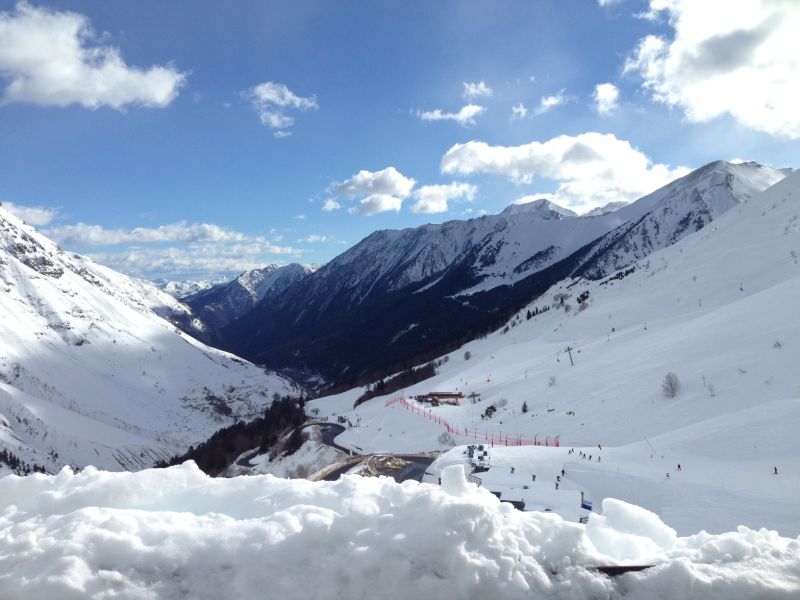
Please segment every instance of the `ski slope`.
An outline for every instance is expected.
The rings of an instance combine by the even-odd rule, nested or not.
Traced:
[[[702,528],[720,532],[740,525],[772,527],[787,535],[799,534],[800,486],[800,386],[795,372],[800,361],[800,263],[800,176],[796,173],[723,214],[709,226],[635,264],[635,271],[618,279],[564,281],[529,306],[551,309],[528,320],[525,309],[510,321],[509,326],[451,353],[433,378],[404,390],[406,398],[435,390],[480,394],[480,402],[432,408],[432,414],[461,429],[480,430],[490,437],[559,438],[561,449],[533,447],[494,452],[508,472],[512,461],[523,471],[545,474],[549,491],[562,467],[569,475],[565,494],[584,490],[598,505],[604,497],[617,497],[653,510],[681,533]],[[449,448],[452,444],[435,421],[386,403],[388,397],[377,397],[353,410],[353,402],[364,390],[358,389],[312,402],[322,415],[345,415],[361,425],[338,436],[337,443],[370,451],[408,452]],[[681,388],[675,398],[665,397],[660,386],[667,372],[677,373]],[[596,457],[592,463],[566,453],[572,448]],[[480,418],[490,404],[498,409],[490,419]],[[470,436],[454,435],[456,444],[472,443]],[[582,310],[575,300],[587,291],[589,295]],[[603,446],[601,463],[591,450]],[[567,294],[563,307],[557,294]],[[456,449],[456,463],[464,456]]]

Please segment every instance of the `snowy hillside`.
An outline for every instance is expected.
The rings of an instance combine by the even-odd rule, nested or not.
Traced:
[[[246,271],[230,282],[222,283],[206,288],[182,299],[211,327],[222,327],[246,313],[265,298],[268,300],[280,294],[290,286],[312,272],[311,268],[295,263],[283,266],[273,264],[260,269]]]
[[[575,496],[582,490],[597,504],[606,496],[619,498],[650,508],[681,533],[701,527],[718,532],[740,525],[773,527],[788,535],[799,535],[800,444],[796,439],[800,417],[800,390],[795,372],[800,361],[800,324],[796,300],[800,295],[800,173],[794,174],[722,215],[706,228],[614,275],[598,281],[572,280],[560,283],[510,320],[508,327],[451,353],[435,377],[405,390],[406,398],[435,390],[480,394],[478,403],[432,408],[429,417],[405,410],[398,404],[386,408],[387,397],[378,397],[352,410],[362,388],[312,402],[324,414],[344,414],[362,425],[339,436],[336,442],[369,451],[409,452],[452,447],[439,418],[455,428],[454,442],[514,443],[519,438],[553,442],[557,435],[562,447],[495,448],[489,456],[508,478],[511,465],[523,474],[527,491],[519,480],[502,483],[517,496],[527,495],[532,506],[559,506],[564,496],[576,507]],[[668,372],[676,373],[680,386],[675,398],[666,398],[661,386]],[[446,461],[464,462],[463,449],[457,449]],[[557,493],[553,486],[562,468],[567,473]],[[490,418],[481,417],[491,405],[496,409]],[[533,316],[535,308],[550,308]]]
[[[258,414],[275,393],[289,393],[291,384],[233,356],[204,346],[161,317],[195,319],[188,308],[148,282],[132,279],[73,254],[65,253],[49,240],[0,208],[0,445],[28,463],[37,463],[51,470],[66,464],[82,466],[91,464],[110,469],[135,469],[150,466],[157,460],[186,449],[237,417],[245,418]]]
[[[716,162],[696,170],[629,205],[603,215],[581,217],[544,199],[512,206],[498,215],[402,230],[377,231],[268,302],[264,302],[222,332],[226,349],[265,364],[305,368],[333,380],[349,377],[418,355],[463,335],[488,318],[515,309],[565,277],[578,273],[598,277],[678,240],[785,176],[781,171],[754,163],[737,164]]]

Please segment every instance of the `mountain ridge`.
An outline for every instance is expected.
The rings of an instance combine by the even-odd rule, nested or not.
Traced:
[[[620,209],[600,216],[542,219],[532,210],[398,230],[378,230],[310,275],[301,279],[267,304],[262,303],[221,331],[226,348],[261,363],[306,369],[334,380],[412,356],[413,349],[428,349],[466,331],[479,320],[527,300],[555,282],[553,278],[581,274],[595,278],[635,260],[694,231],[756,191],[760,191],[785,175],[780,171],[754,163],[737,164],[714,161]],[[652,235],[650,228],[658,226],[659,236]],[[533,208],[550,207],[543,201]]]

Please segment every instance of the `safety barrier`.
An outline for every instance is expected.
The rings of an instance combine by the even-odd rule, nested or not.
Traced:
[[[560,447],[560,441],[559,436],[546,436],[543,440],[536,435],[532,439],[513,434],[496,434],[485,431],[472,430],[451,425],[447,420],[434,414],[430,410],[408,401],[404,396],[400,395],[387,401],[385,405],[387,408],[397,405],[425,417],[442,426],[451,434],[474,440],[482,440],[491,445],[516,446],[539,446]]]

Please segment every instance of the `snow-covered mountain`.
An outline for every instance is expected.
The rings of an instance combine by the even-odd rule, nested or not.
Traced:
[[[228,280],[223,278],[215,280],[192,280],[176,281],[165,279],[158,279],[153,282],[158,288],[179,300],[183,298],[207,289],[213,286],[226,283]]]
[[[597,278],[642,258],[657,250],[673,244],[687,235],[702,228],[728,210],[784,178],[787,170],[777,170],[754,162],[732,163],[717,161],[694,171],[678,181],[663,188],[641,199],[629,208],[622,208],[616,212],[629,218],[628,222],[607,234],[595,243],[589,258],[580,271],[584,275]],[[643,208],[650,208],[640,217],[636,218]]]
[[[294,263],[283,266],[272,264],[260,269],[246,271],[230,282],[217,284],[183,298],[184,302],[190,306],[206,323],[213,327],[222,327],[249,311],[259,302],[276,296],[314,270],[310,267]]]
[[[564,277],[576,274],[599,277],[682,238],[744,199],[782,178],[785,173],[756,163],[737,164],[718,162],[702,167],[631,204],[599,216],[580,217],[544,199],[510,207],[498,215],[401,230],[378,231],[265,303],[261,303],[222,332],[227,349],[266,364],[305,368],[335,379],[404,359],[480,328],[482,323],[530,300]]]
[[[92,464],[110,469],[132,469],[150,466],[157,460],[186,449],[236,419],[259,415],[274,393],[290,393],[291,383],[226,353],[206,347],[166,320],[181,317],[200,330],[202,326],[187,307],[147,282],[126,277],[78,255],[61,251],[54,243],[0,207],[0,445],[28,463],[37,463],[53,470],[64,464],[83,465]]]
[[[511,215],[525,213],[531,213],[536,214],[541,220],[559,220],[564,218],[577,216],[577,213],[546,199],[539,199],[528,202],[512,204],[502,211],[502,214]]]
[[[595,208],[588,211],[582,214],[582,216],[599,216],[611,212],[613,212],[631,203],[624,201],[612,201],[600,207]]]
[[[531,508],[551,507],[570,519],[579,508],[581,491],[597,505],[605,496],[629,501],[652,510],[677,531],[720,531],[740,525],[774,528],[791,537],[800,533],[797,517],[800,458],[797,429],[800,418],[800,389],[796,373],[800,357],[800,173],[795,173],[716,218],[712,224],[600,281],[574,277],[558,283],[484,339],[477,339],[438,359],[438,375],[402,390],[407,398],[433,391],[458,391],[477,400],[458,406],[438,406],[427,416],[385,403],[390,396],[379,396],[352,409],[365,387],[311,402],[323,414],[342,416],[359,425],[336,438],[338,444],[368,452],[408,453],[448,448],[451,444],[488,443],[493,469],[479,477],[503,490],[503,499],[524,499]],[[518,438],[552,442],[559,435],[561,448],[514,447]],[[435,475],[443,465],[464,462],[463,447],[428,469]],[[675,373],[679,385],[672,398],[662,387],[668,372]],[[455,430],[445,437],[443,419]]]

